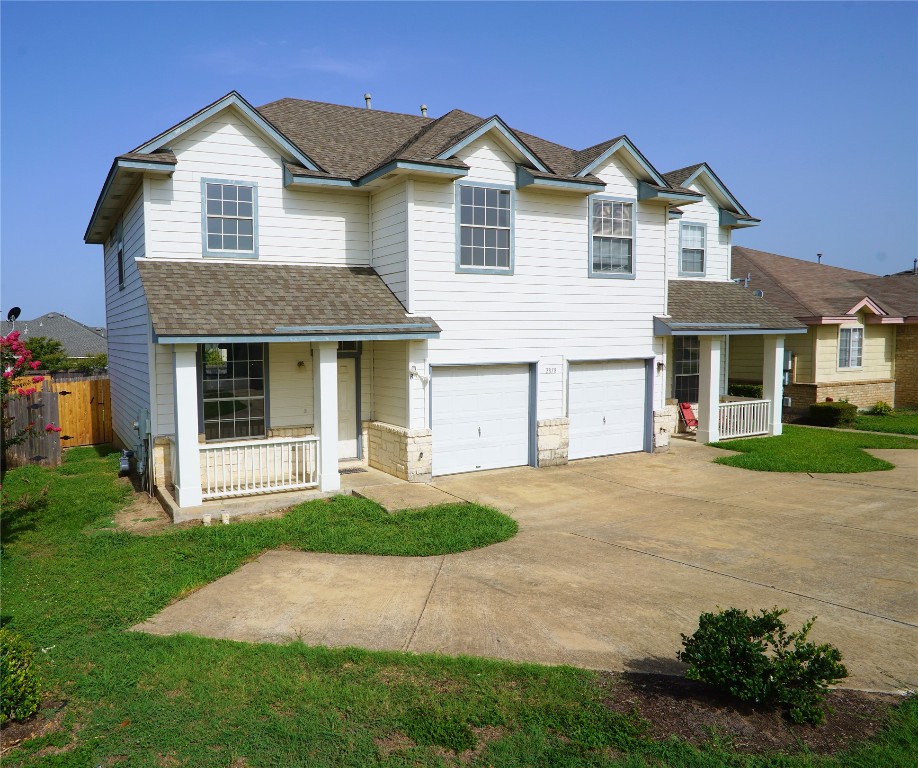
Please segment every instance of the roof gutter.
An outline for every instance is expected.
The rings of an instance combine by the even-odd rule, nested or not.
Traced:
[[[654,317],[654,336],[726,336],[741,335],[776,335],[803,334],[809,330],[805,327],[781,328],[769,328],[756,323],[685,323]]]
[[[578,192],[584,194],[590,194],[596,192],[603,192],[606,184],[583,179],[572,179],[546,178],[535,176],[524,166],[517,165],[516,184],[518,189],[529,187],[549,190]]]
[[[638,190],[638,200],[644,202],[656,202],[674,204],[689,204],[702,201],[704,197],[699,194],[678,192],[674,190],[664,190],[659,188],[644,181],[639,181]]]
[[[350,189],[355,189],[363,187],[391,173],[398,171],[405,171],[436,175],[449,179],[458,179],[468,175],[468,169],[455,166],[411,161],[397,160],[386,164],[355,180],[339,177],[317,176],[299,176],[292,173],[285,164],[283,174],[283,184],[287,188],[332,187]]]

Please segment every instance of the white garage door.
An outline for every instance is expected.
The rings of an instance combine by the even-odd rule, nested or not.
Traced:
[[[569,458],[574,459],[644,450],[645,416],[645,363],[642,359],[629,361],[573,363],[569,365]]]
[[[433,475],[440,475],[495,468],[525,465],[529,463],[530,417],[530,374],[528,365],[495,365],[487,366],[434,367],[432,385]]]

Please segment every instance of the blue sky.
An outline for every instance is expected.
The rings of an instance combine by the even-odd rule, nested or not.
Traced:
[[[415,113],[424,102],[434,117],[456,107],[484,116],[497,113],[515,127],[579,149],[625,132],[660,171],[707,160],[762,226],[736,234],[736,243],[802,258],[825,252],[827,263],[881,274],[909,268],[918,252],[918,3],[398,3],[4,3],[0,4],[2,64],[2,180],[0,300],[3,314],[16,303],[29,318],[54,309],[93,325],[105,322],[100,247],[82,244],[85,227],[113,156],[136,146],[234,88],[256,105],[287,96],[362,106],[362,93],[371,91],[375,108]]]

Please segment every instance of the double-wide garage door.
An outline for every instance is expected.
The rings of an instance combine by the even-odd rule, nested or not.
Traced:
[[[477,366],[434,367],[432,379],[432,421],[433,441],[432,470],[434,475],[440,475],[529,464],[530,426],[530,369],[528,365],[488,365]]]
[[[575,459],[629,452],[641,451],[644,447],[646,408],[646,369],[644,360],[570,363],[569,368],[568,410],[569,414],[569,459]]]

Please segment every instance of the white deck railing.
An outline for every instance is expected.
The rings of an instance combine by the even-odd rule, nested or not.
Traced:
[[[204,500],[210,499],[306,489],[318,486],[318,436],[296,438],[273,438],[202,445],[200,449],[202,496]]]
[[[769,415],[771,403],[767,400],[734,399],[730,397],[730,401],[719,403],[718,417],[719,437],[724,439],[767,434],[769,429]]]

